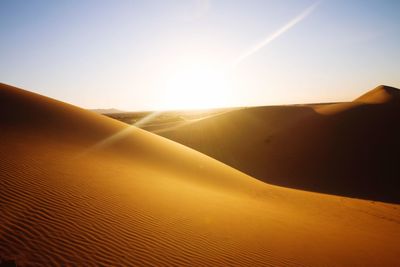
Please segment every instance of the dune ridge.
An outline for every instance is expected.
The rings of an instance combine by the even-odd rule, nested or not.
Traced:
[[[400,104],[400,90],[396,88],[384,85],[380,85],[356,99],[353,101],[355,102],[372,103],[379,104],[383,103],[394,102],[398,104]]]
[[[89,150],[106,138],[126,128],[124,124],[67,104],[2,84],[0,88],[0,259],[14,259],[19,266],[62,266],[69,265],[92,266],[353,266],[399,266],[400,213],[399,206],[298,191],[265,184],[193,150],[168,140],[135,128],[128,134],[98,149]]]

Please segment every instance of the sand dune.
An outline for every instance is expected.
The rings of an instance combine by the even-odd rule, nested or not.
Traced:
[[[355,102],[359,102],[376,104],[383,103],[393,103],[400,104],[400,90],[396,88],[388,86],[381,85],[361,96],[355,100]]]
[[[284,186],[353,197],[399,203],[400,173],[398,166],[398,154],[400,150],[400,103],[399,90],[384,86],[380,86],[353,102],[323,105],[275,106],[242,109],[167,131],[161,131],[160,135],[193,148],[263,181]]]
[[[109,141],[105,146],[103,140],[126,128],[126,124],[54,100],[5,85],[0,85],[0,260],[13,259],[21,266],[77,265],[82,266],[340,266],[399,266],[400,206],[331,196],[267,185],[191,149],[139,129],[133,129],[121,138]],[[296,118],[300,120],[311,111],[307,109]]]

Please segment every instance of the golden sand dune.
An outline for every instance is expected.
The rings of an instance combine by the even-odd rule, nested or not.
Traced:
[[[284,186],[353,197],[399,203],[400,173],[398,166],[398,154],[400,150],[400,113],[399,90],[391,87],[380,86],[353,102],[333,104],[259,107],[237,110],[160,133],[163,136],[193,148],[263,181]]]
[[[355,100],[356,102],[373,103],[379,104],[380,103],[390,103],[396,102],[394,103],[400,104],[400,90],[393,87],[381,85],[363,95]]]
[[[5,85],[0,86],[0,259],[16,261],[19,266],[55,266],[59,265],[102,266],[398,266],[400,262],[400,210],[400,206],[304,192],[267,185],[191,149],[135,128],[120,138],[106,138],[126,128],[125,124],[48,98]]]

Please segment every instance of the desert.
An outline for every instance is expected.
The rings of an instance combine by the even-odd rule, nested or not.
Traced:
[[[22,266],[57,265],[64,264],[124,266],[129,265],[148,265],[167,266],[171,265],[310,266],[330,265],[341,266],[394,266],[398,264],[400,229],[400,211],[398,205],[295,190],[266,184],[196,151],[135,127],[126,135],[99,146],[99,142],[121,131],[126,131],[128,126],[115,120],[51,99],[3,84],[0,91],[1,133],[1,249],[0,257],[5,260],[13,260]]]
[[[245,0],[102,0],[1,0],[0,8],[0,267],[85,266],[272,267],[400,267],[400,48],[400,1]]]

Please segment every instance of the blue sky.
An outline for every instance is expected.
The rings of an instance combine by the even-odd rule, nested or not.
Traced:
[[[400,88],[400,1],[368,0],[361,1],[329,0],[316,2],[311,0],[285,1],[194,0],[92,1],[37,1],[1,0],[0,5],[0,81],[21,87],[86,108],[102,108],[113,107],[128,110],[183,108],[210,106],[242,106],[350,100],[379,84],[386,84]],[[238,58],[302,14],[311,7],[312,11],[273,40],[247,57],[233,68],[232,63]]]

